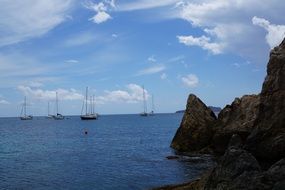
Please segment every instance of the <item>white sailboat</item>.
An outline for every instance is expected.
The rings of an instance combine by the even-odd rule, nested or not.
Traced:
[[[142,116],[148,116],[147,109],[146,99],[145,94],[144,85],[143,88],[143,112],[139,114]]]
[[[96,113],[95,112],[95,100],[94,96],[91,96],[90,99],[89,112],[88,109],[88,87],[86,87],[85,102],[84,100],[83,106],[82,108],[84,107],[85,104],[85,114],[81,113],[81,117],[80,115],[81,120],[96,120],[98,118],[98,114]],[[83,108],[82,110],[83,113]]]
[[[33,116],[31,115],[27,115],[26,112],[27,103],[26,102],[26,97],[25,95],[23,106],[22,107],[20,119],[23,120],[32,120],[33,118]]]
[[[58,94],[56,91],[56,115],[53,115],[53,118],[56,120],[63,120],[64,118],[65,117],[61,114],[60,114],[58,110],[59,110],[58,107],[59,107],[58,104]]]
[[[53,119],[54,115],[50,114],[50,102],[48,100],[48,114],[46,118],[51,119]]]

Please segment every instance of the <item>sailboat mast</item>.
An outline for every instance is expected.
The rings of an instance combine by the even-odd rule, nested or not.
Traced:
[[[87,101],[88,97],[88,87],[86,87],[86,93],[85,102],[85,106],[86,116],[87,114],[87,105],[88,99]]]
[[[144,113],[148,112],[147,111],[147,107],[145,98],[145,94],[144,85],[143,87],[143,99],[144,109]]]
[[[152,95],[152,112],[154,112],[154,95]]]
[[[93,105],[92,103],[93,110],[93,114],[95,114],[95,95],[93,95]]]
[[[50,105],[48,100],[48,117],[50,114]]]
[[[58,110],[58,92],[56,92],[56,107],[57,115],[59,113]]]
[[[26,97],[25,95],[24,104],[24,116],[26,116]]]

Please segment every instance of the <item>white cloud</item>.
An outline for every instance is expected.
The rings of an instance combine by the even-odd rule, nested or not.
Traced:
[[[73,0],[61,0],[60,2],[57,0],[42,1],[34,0],[16,0],[12,1],[8,0],[2,0],[0,8],[0,46],[2,46],[17,43],[31,38],[38,37],[42,36],[67,19],[68,15],[73,3]]]
[[[255,25],[259,26],[263,28],[268,32],[266,36],[266,40],[271,49],[272,48],[273,48],[281,43],[285,36],[285,25],[278,25],[270,24],[270,22],[268,20],[254,16],[252,19],[252,23]]]
[[[99,24],[105,22],[110,19],[112,18],[107,12],[103,11],[99,11],[98,13],[88,20],[90,20],[94,22],[94,23]]]
[[[147,75],[158,73],[166,69],[164,65],[155,65],[157,66],[153,66],[139,71],[136,75],[136,76]]]
[[[205,33],[195,39],[200,39],[194,43],[197,44],[202,48],[209,51],[215,50],[215,52],[224,53],[233,53],[255,62],[265,62],[268,53],[268,49],[263,41],[264,35],[260,30],[251,23],[252,17],[260,15],[275,23],[285,23],[285,17],[281,17],[285,9],[285,5],[282,0],[267,1],[249,0],[221,0],[217,1],[203,0],[198,1],[182,0],[177,5],[175,9],[170,13],[172,18],[179,18],[188,21],[194,27],[199,28]],[[274,46],[277,42],[273,43],[282,33],[283,28],[282,25],[274,25],[275,27],[270,27],[270,31],[266,40],[270,42],[270,46]],[[266,22],[261,26],[273,26],[272,24]],[[193,36],[190,32],[188,35],[183,35],[184,37]],[[208,45],[213,46],[215,47],[208,47]]]
[[[36,88],[44,86],[42,85],[44,84],[38,81],[30,81],[26,83],[28,84],[27,85],[31,87],[35,87]]]
[[[198,37],[196,38],[190,35],[191,36],[177,36],[179,42],[185,44],[187,46],[198,46],[202,48],[203,49],[208,50],[212,53],[214,54],[218,54],[222,53],[223,47],[223,45],[222,44],[210,42],[210,38],[205,36]]]
[[[167,78],[167,74],[166,73],[162,73],[160,77],[162,80],[168,79]]]
[[[143,88],[140,86],[136,84],[130,84],[126,86],[126,90],[120,90],[110,91],[106,91],[104,96],[100,96],[96,98],[96,101],[101,104],[112,102],[121,103],[119,102],[128,103],[135,103],[139,102],[143,100]],[[147,100],[150,96],[147,90],[144,90],[146,97]]]
[[[242,66],[238,63],[234,63],[233,66],[237,67],[235,68],[240,68]]]
[[[110,1],[106,0],[103,1],[98,3],[94,3],[90,1],[86,3],[85,2],[85,7],[89,9],[94,11],[96,14],[88,20],[92,21],[97,24],[100,24],[107,21],[112,18],[108,12],[110,10],[115,8],[116,7],[115,2],[114,0]]]
[[[2,104],[6,105],[11,104],[7,101],[2,99],[0,99],[0,104]]]
[[[44,90],[39,88],[35,88],[28,86],[21,85],[16,88],[26,96],[30,98],[44,100],[54,100],[56,96],[56,92],[58,92],[58,96],[60,100],[81,100],[85,97],[83,95],[79,93],[74,89],[69,89],[69,90],[58,88],[60,89],[54,90]]]
[[[182,77],[181,78],[182,81],[184,85],[186,85],[188,87],[192,88],[197,87],[197,86],[199,82],[199,80],[197,76],[193,74],[189,74],[189,75]]]
[[[148,60],[150,62],[156,62],[156,60],[154,56],[153,55],[149,57]]]
[[[116,34],[112,34],[113,39],[114,38],[117,38],[119,36]]]

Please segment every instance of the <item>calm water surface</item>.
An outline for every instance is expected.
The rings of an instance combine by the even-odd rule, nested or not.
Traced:
[[[203,164],[173,160],[168,160],[164,157],[174,154],[169,146],[182,118],[182,114],[158,114],[151,117],[141,117],[137,115],[117,115],[101,116],[97,121],[81,121],[79,117],[69,117],[68,119],[56,121],[43,118],[35,118],[31,121],[22,121],[17,118],[0,118],[0,189],[31,189],[44,190],[75,189],[73,190],[84,189],[88,190],[95,189],[147,189],[163,185],[184,182],[199,175],[204,167]],[[86,129],[88,131],[88,135],[83,134]]]

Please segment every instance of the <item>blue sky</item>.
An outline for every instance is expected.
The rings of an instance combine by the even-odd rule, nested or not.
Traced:
[[[142,112],[142,84],[145,87],[150,108],[151,95],[154,95],[156,112],[173,112],[180,109],[184,109],[189,92],[198,95],[208,105],[223,107],[233,101],[235,97],[239,97],[245,94],[259,93],[266,73],[266,67],[270,49],[279,44],[285,35],[285,18],[281,16],[285,8],[285,4],[280,0],[267,1],[247,0],[225,0],[215,1],[203,0],[199,1],[193,0],[138,0],[134,1],[118,0],[89,1],[61,0],[38,1],[34,0],[0,0],[0,116],[18,116],[25,95],[27,96],[29,112],[35,115],[46,115],[48,101],[53,105],[56,90],[59,94],[60,102],[60,112],[65,115],[80,115],[86,85],[90,88],[90,93],[96,96],[96,111],[102,114],[137,113]]]

